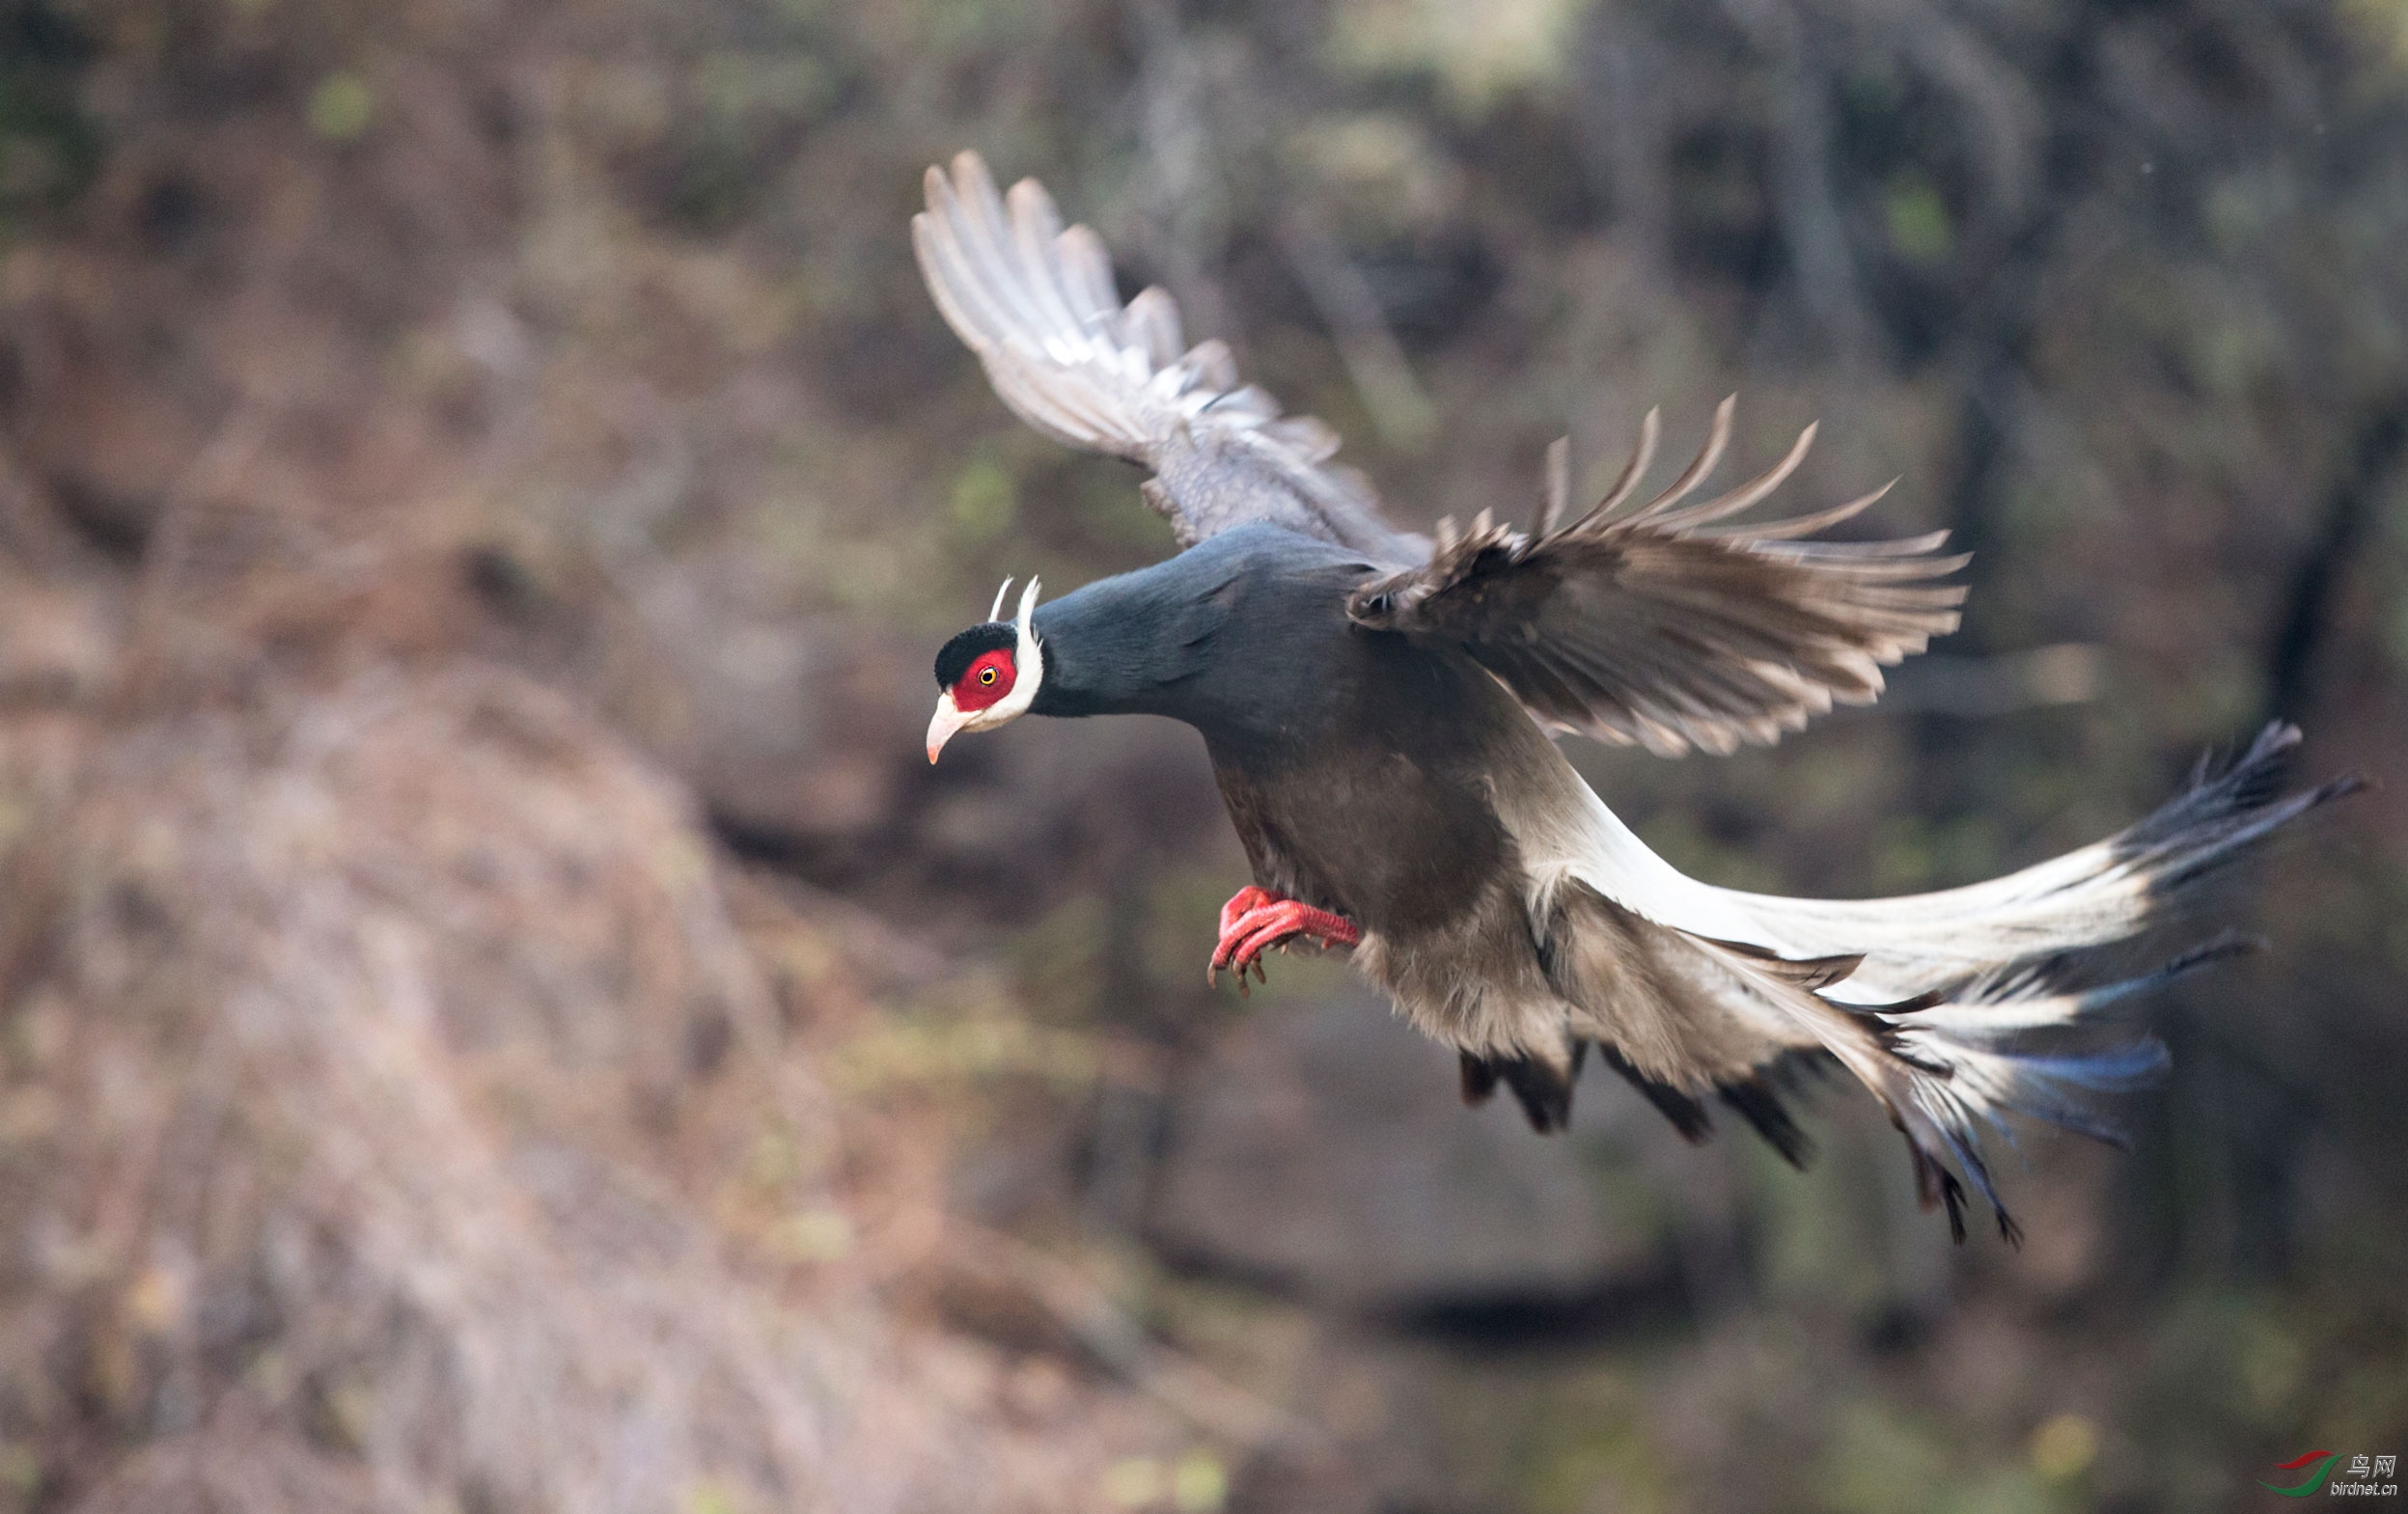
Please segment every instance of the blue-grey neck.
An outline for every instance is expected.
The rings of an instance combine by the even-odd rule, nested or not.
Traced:
[[[1332,639],[1353,634],[1342,614],[1346,591],[1372,567],[1357,554],[1274,527],[1257,525],[1228,531],[1154,566],[1093,583],[1037,609],[1035,619],[1046,669],[1031,712],[1058,717],[1144,712],[1180,719],[1211,735],[1243,733],[1283,709],[1291,711],[1321,699],[1333,657]]]

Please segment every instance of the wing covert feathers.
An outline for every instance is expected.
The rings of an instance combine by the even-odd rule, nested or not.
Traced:
[[[912,219],[915,252],[931,295],[949,324],[980,359],[999,398],[1030,426],[1064,445],[1136,461],[1155,473],[1143,494],[1186,545],[1250,521],[1267,521],[1360,551],[1389,567],[1419,560],[1426,544],[1392,529],[1380,519],[1375,496],[1359,473],[1331,464],[1340,439],[1314,417],[1282,417],[1278,403],[1260,389],[1241,384],[1228,347],[1216,339],[1186,347],[1176,303],[1155,287],[1121,304],[1105,243],[1086,226],[1066,227],[1044,187],[1027,179],[1002,196],[978,153],[962,152],[946,171],[931,167],[926,175],[926,209]]]
[[[1889,486],[1818,513],[1757,524],[1726,523],[1762,501],[1796,471],[1815,436],[1811,425],[1775,468],[1717,497],[1689,503],[1728,449],[1734,400],[1724,399],[1699,455],[1660,495],[1629,508],[1655,450],[1659,419],[1650,410],[1632,459],[1605,499],[1560,527],[1568,466],[1551,450],[1546,497],[1528,534],[1481,512],[1467,530],[1442,520],[1429,562],[1363,586],[1350,599],[1349,615],[1360,625],[1460,645],[1507,684],[1532,712],[1549,725],[1673,757],[1693,747],[1724,755],[1743,744],[1770,744],[1839,703],[1870,703],[1884,687],[1882,671],[1957,626],[1964,587],[1936,583],[1968,560],[1939,554],[1946,533],[1867,543],[1800,540],[1868,509]]]

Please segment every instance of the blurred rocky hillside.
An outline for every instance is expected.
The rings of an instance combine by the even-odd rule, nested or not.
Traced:
[[[2408,1453],[2408,787],[2392,781],[2408,723],[2408,12],[2395,0],[0,0],[0,1509],[757,1510],[1999,1511],[2257,1508],[2255,1480],[2308,1446]],[[1284,957],[1249,1001],[1203,984],[1214,912],[1244,872],[1193,737],[1154,722],[1025,723],[923,761],[929,653],[1012,572],[1064,588],[1171,550],[1121,465],[1067,456],[1010,419],[927,302],[907,249],[921,169],[965,146],[1047,184],[1292,408],[1328,418],[1404,519],[1529,508],[1553,436],[1601,480],[1655,402],[1675,452],[1736,389],[1743,467],[1822,420],[1801,502],[1900,479],[1868,532],[1949,526],[1977,552],[1966,629],[1900,671],[1884,704],[1730,760],[1574,753],[1605,796],[1681,867],[1734,886],[1864,895],[1964,882],[2107,832],[2271,714],[2300,720],[2312,771],[2363,770],[2378,786],[2273,860],[2237,915],[2275,949],[2151,1006],[2177,1059],[2128,1159],[2039,1135],[2013,1174],[2031,1244],[1949,1249],[1878,1117],[1836,1085],[1813,1102],[1821,1163],[1804,1178],[1735,1138],[1695,1150],[1598,1074],[1563,1141],[1453,1103],[1452,1069],[1332,964]]]

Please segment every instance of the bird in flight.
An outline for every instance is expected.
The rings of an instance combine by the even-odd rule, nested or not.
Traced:
[[[1532,524],[1440,521],[1432,539],[1394,528],[1328,428],[1240,381],[1221,341],[1184,345],[1176,304],[1157,287],[1121,303],[1104,244],[1028,179],[1000,196],[982,159],[968,151],[928,174],[913,244],[933,299],[1012,412],[1056,441],[1144,466],[1143,499],[1174,527],[1177,556],[1039,604],[1037,582],[942,647],[927,754],[1022,715],[1163,714],[1199,729],[1255,880],[1227,902],[1207,973],[1260,976],[1264,951],[1297,939],[1346,950],[1414,1026],[1459,1052],[1462,1095],[1477,1103],[1504,1085],[1538,1132],[1561,1130],[1591,1048],[1694,1142],[1718,1100],[1800,1167],[1811,1149],[1780,1094],[1800,1060],[1835,1060],[1877,1096],[1907,1142],[1921,1197],[1962,1240],[1968,1181],[2010,1242],[2020,1236],[1983,1163],[1981,1138],[2018,1114],[2116,1142],[2118,1129],[2086,1095],[2142,1086],[2164,1069],[2163,1045],[2117,1025],[2111,1012],[2136,993],[2244,947],[2219,936],[2136,977],[2113,950],[2181,915],[2205,877],[2354,780],[2285,795],[2281,777],[2298,730],[2271,725],[2237,760],[2111,839],[1987,883],[1907,897],[1842,902],[1742,893],[1689,878],[1647,847],[1573,770],[1549,734],[1566,730],[1668,756],[1771,743],[1839,703],[1870,703],[1891,666],[1956,626],[1964,589],[1941,582],[1966,560],[1942,554],[1945,533],[1874,542],[1814,539],[1880,496],[1770,523],[1740,520],[1795,471],[1813,428],[1769,473],[1701,499],[1732,429],[1726,399],[1700,454],[1657,494],[1644,492],[1659,431],[1650,412],[1629,464],[1601,502],[1575,512],[1560,441]]]

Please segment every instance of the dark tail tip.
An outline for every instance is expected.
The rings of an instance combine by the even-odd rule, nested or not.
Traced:
[[[2375,780],[2353,771],[2341,774],[2321,785],[2311,792],[2309,801],[2310,808],[2362,791],[2375,788],[2380,785]]]
[[[1507,1063],[1502,1072],[1535,1132],[1543,1135],[1559,1133],[1568,1127],[1572,1096],[1572,1084],[1568,1073],[1534,1059],[1524,1059]]]
[[[1562,1069],[1534,1058],[1486,1058],[1465,1050],[1459,1053],[1460,1090],[1466,1105],[1483,1104],[1501,1082],[1511,1091],[1535,1132],[1544,1135],[1558,1133],[1568,1127],[1573,1082],[1579,1068],[1576,1060]]]
[[[1498,1081],[1498,1073],[1494,1064],[1471,1052],[1462,1050],[1459,1055],[1460,1095],[1464,1105],[1475,1107],[1485,1103],[1494,1093]]]
[[[1606,1043],[1599,1042],[1597,1048],[1601,1060],[1647,1097],[1651,1104],[1671,1122],[1685,1140],[1694,1144],[1703,1142],[1711,1135],[1711,1121],[1705,1106],[1700,1099],[1680,1089],[1642,1074]]]
[[[2186,950],[2166,963],[2159,973],[2160,977],[2170,979],[2220,961],[2257,953],[2268,950],[2270,945],[2264,937],[2235,932],[2226,932]]]
[[[1810,1137],[1797,1125],[1776,1091],[1761,1075],[1721,1086],[1719,1091],[1725,1103],[1741,1115],[1790,1166],[1805,1171],[1813,1158],[1815,1149]]]
[[[1919,1206],[1926,1211],[1945,1205],[1951,1242],[1960,1246],[1966,1242],[1967,1230],[1964,1221],[1966,1197],[1962,1184],[1953,1173],[1924,1150],[1894,1112],[1893,1122],[1905,1136],[1915,1174]]]
[[[2230,784],[2233,799],[2240,809],[2259,808],[2277,801],[2292,765],[2291,755],[2304,739],[2298,726],[2278,720],[2263,728],[2247,751],[2211,784]],[[2302,812],[2372,786],[2367,777],[2349,771],[2329,780],[2304,795],[2298,807]],[[2202,772],[2208,758],[2201,757]]]

